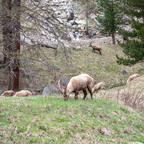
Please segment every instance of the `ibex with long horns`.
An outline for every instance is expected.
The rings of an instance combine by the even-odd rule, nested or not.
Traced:
[[[65,88],[62,88],[60,85],[60,79],[58,82],[58,86],[62,94],[63,94],[64,100],[68,100],[70,94],[73,92],[75,93],[75,100],[78,99],[79,90],[80,91],[82,90],[84,94],[83,100],[84,99],[85,101],[87,94],[86,88],[87,90],[88,88],[89,93],[90,91],[91,99],[93,99],[92,84],[93,86],[93,78],[88,75],[89,74],[82,74],[84,73],[81,74],[77,76],[72,77],[69,82]]]

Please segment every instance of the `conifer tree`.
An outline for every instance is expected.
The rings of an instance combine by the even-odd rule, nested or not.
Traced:
[[[112,41],[114,45],[115,43],[115,35],[117,30],[118,32],[119,28],[119,27],[122,22],[122,12],[120,8],[119,10],[119,5],[121,5],[121,0],[117,1],[118,0],[97,0],[98,7],[96,12],[97,16],[97,19],[100,24],[101,24],[101,28],[99,29],[102,34],[110,36],[111,35],[112,37]]]
[[[128,37],[128,41],[127,39],[126,43],[120,43],[120,47],[121,46],[125,49],[123,50],[124,54],[128,57],[119,57],[117,54],[117,60],[118,64],[131,65],[132,65],[138,62],[142,62],[144,59],[144,0],[124,0],[126,5],[125,6],[125,14],[132,18],[131,19],[130,21],[132,30],[130,31],[122,30],[121,32],[123,36],[124,37]]]

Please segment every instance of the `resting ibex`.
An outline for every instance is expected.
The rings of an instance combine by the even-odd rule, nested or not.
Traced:
[[[102,48],[92,45],[92,44],[93,40],[92,43],[91,41],[89,47],[92,47],[93,51],[93,52],[98,51],[102,56],[102,51],[101,53],[102,49]]]
[[[22,90],[18,92],[16,92],[14,96],[31,96],[32,94],[30,91],[26,90]]]
[[[135,74],[131,75],[128,79],[126,84],[127,84],[131,81],[140,76],[139,74]]]
[[[82,74],[84,73],[81,74],[77,76],[72,77],[67,85],[64,89],[62,87],[61,89],[60,82],[59,80],[58,85],[58,86],[63,95],[64,99],[64,100],[68,100],[70,94],[73,92],[75,93],[75,100],[78,99],[79,90],[80,91],[82,90],[84,94],[83,100],[84,99],[85,101],[87,94],[86,88],[87,90],[88,88],[88,92],[89,91],[91,95],[91,99],[93,99],[92,84],[93,86],[93,78],[88,75],[89,74]]]
[[[101,82],[97,83],[92,89],[93,94],[96,90],[96,92],[101,89],[105,89],[105,83],[104,82]]]
[[[8,91],[4,91],[1,95],[2,96],[12,96],[16,93],[12,90],[6,90]]]

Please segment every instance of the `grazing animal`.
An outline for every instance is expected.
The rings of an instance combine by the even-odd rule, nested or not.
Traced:
[[[22,90],[18,92],[16,92],[14,96],[31,96],[32,94],[30,91],[26,90]]]
[[[92,45],[92,41],[89,46],[90,47],[92,47],[93,51],[93,52],[98,51],[102,56],[102,51],[101,53],[102,49],[102,48]]]
[[[105,83],[104,82],[101,82],[97,83],[92,89],[93,94],[96,90],[96,92],[101,89],[105,89]]]
[[[127,84],[131,81],[140,76],[139,74],[135,74],[131,75],[128,79],[126,83]]]
[[[69,82],[65,88],[66,89],[62,89],[61,86],[59,87],[61,91],[63,94],[64,100],[68,100],[70,94],[73,92],[75,93],[75,100],[79,99],[78,98],[79,91],[81,91],[82,90],[84,94],[83,100],[84,99],[85,101],[87,94],[86,88],[87,90],[88,88],[89,93],[90,91],[91,99],[93,99],[92,87],[93,83],[93,78],[88,75],[89,74],[82,74],[84,73],[81,74],[77,76],[72,77]]]
[[[1,95],[2,96],[12,96],[16,93],[12,90],[6,90],[8,91],[4,91]]]

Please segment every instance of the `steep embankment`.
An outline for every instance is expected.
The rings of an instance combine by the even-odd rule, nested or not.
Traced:
[[[61,97],[53,96],[46,97],[40,96],[35,97],[30,97],[26,98],[14,97],[8,98],[4,97],[0,99],[0,143],[86,143],[84,144],[93,143],[120,143],[139,142],[144,143],[144,138],[143,140],[144,132],[144,121],[142,117],[138,113],[130,111],[124,106],[110,100],[98,99],[89,100],[84,101],[80,98],[76,101],[71,97],[68,101],[64,101]]]
[[[136,109],[140,111],[144,112],[144,75],[143,75],[139,77],[130,82],[126,85],[119,87],[108,90],[103,90],[96,94],[97,93],[93,94],[96,96],[94,97],[98,97],[110,99],[114,99],[120,102],[121,103],[131,107],[132,108]]]

